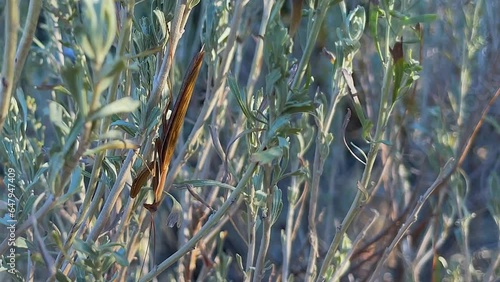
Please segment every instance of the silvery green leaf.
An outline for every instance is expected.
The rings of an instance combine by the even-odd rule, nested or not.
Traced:
[[[140,106],[140,102],[129,97],[125,97],[118,100],[116,100],[109,104],[103,106],[96,110],[95,112],[91,113],[88,119],[90,121],[110,116],[114,114],[131,112]]]
[[[135,136],[138,130],[138,126],[130,122],[119,119],[113,119],[113,116],[112,118],[114,121],[109,125],[114,126],[115,126],[119,128],[128,134],[132,136]]]
[[[290,115],[286,114],[279,116],[270,127],[268,133],[268,137],[272,137],[276,135],[278,131],[284,127],[284,126],[289,125],[290,119]]]
[[[70,131],[70,127],[68,126],[64,120],[64,116],[68,117],[70,115],[69,114],[63,106],[58,103],[54,101],[50,101],[52,102],[49,102],[49,115],[51,123],[60,130],[63,134],[64,135],[68,135]]]
[[[349,13],[346,19],[346,26],[348,38],[350,41],[355,42],[359,41],[363,33],[366,21],[366,14],[364,8],[361,6],[357,6],[356,8]]]
[[[284,148],[289,149],[289,146],[290,144],[287,138],[285,138],[278,136],[278,141],[279,147],[280,147]]]
[[[279,80],[282,78],[281,74],[278,69],[275,69],[266,75],[266,95],[270,95],[273,90],[274,92],[274,88],[278,81]]]
[[[272,225],[276,222],[280,215],[283,207],[282,195],[282,191],[275,185],[273,188],[273,197],[271,214],[270,215],[272,219],[271,220],[271,225]]]
[[[102,151],[108,150],[121,149],[136,149],[140,146],[135,141],[131,140],[112,140],[110,141],[105,143],[94,148],[90,149],[89,149],[83,154],[86,155],[94,155]]]
[[[103,68],[101,77],[100,78],[100,90],[103,91],[107,89],[112,83],[114,79],[118,77],[122,71],[126,69],[127,65],[125,60],[123,58],[119,58],[105,63]],[[101,93],[96,93],[94,94],[98,95]]]
[[[105,24],[107,31],[106,29],[105,39],[100,51],[103,56],[106,56],[110,49],[115,39],[116,34],[117,30],[117,21],[116,16],[117,14],[115,8],[115,0],[103,0],[100,12],[100,20],[101,24]]]
[[[188,9],[192,9],[197,5],[199,4],[200,0],[191,0],[189,1],[188,2]]]
[[[242,264],[242,259],[241,254],[240,256],[237,252],[236,255],[236,259],[237,265],[241,272],[244,272],[243,263]]]
[[[160,30],[160,36],[156,36],[156,32],[155,34],[157,42],[158,43],[163,42],[167,37],[167,28],[166,23],[165,16],[163,12],[157,9],[156,8],[153,12],[153,13],[157,20]]]
[[[172,202],[172,208],[167,218],[167,224],[171,229],[175,225],[179,228],[181,225],[183,219],[182,212],[182,207],[178,201],[169,193],[166,194],[171,198]]]
[[[280,147],[272,147],[272,148],[252,154],[251,159],[252,162],[257,162],[261,164],[266,164],[270,163],[274,160],[282,156],[284,150]]]

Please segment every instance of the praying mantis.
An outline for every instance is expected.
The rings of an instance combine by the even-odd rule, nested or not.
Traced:
[[[130,193],[131,198],[135,198],[150,176],[152,176],[152,185],[154,193],[154,198],[151,204],[144,203],[143,205],[148,211],[152,213],[156,212],[163,199],[163,192],[168,172],[170,162],[173,156],[174,150],[184,122],[184,120],[201,67],[204,55],[204,47],[202,47],[192,60],[183,79],[182,85],[178,96],[169,119],[167,121],[167,114],[169,105],[166,106],[161,117],[160,133],[155,143],[155,159],[144,167],[137,175],[137,177],[133,180]]]

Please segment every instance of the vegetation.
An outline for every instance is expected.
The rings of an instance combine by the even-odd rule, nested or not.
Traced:
[[[491,281],[500,276],[500,150],[496,144],[500,136],[499,77],[500,38],[494,33],[500,26],[495,1],[428,1],[406,0],[356,1],[328,0],[244,0],[110,1],[72,0],[26,1],[4,0],[3,13],[0,102],[2,188],[0,194],[2,233],[0,245],[2,280],[69,281],[73,280],[164,281],[338,281],[342,279],[408,281]]]

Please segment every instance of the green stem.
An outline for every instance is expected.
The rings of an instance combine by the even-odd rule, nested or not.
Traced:
[[[32,0],[29,4],[28,12],[22,37],[20,41],[18,49],[16,55],[16,64],[14,80],[14,85],[16,85],[20,78],[26,60],[29,53],[30,48],[32,44],[38,21],[42,6],[42,0]]]
[[[0,129],[1,131],[9,111],[10,103],[13,91],[15,88],[14,82],[15,72],[15,57],[17,41],[17,31],[19,27],[19,16],[18,1],[14,0],[7,0],[6,6],[4,11],[5,17],[5,28],[4,32],[5,36],[4,43],[5,44],[3,58],[2,74],[0,77],[1,82],[0,85]]]
[[[268,165],[263,166],[264,178],[263,185],[268,188],[266,192],[267,196],[266,201],[267,215],[263,218],[262,235],[259,250],[257,257],[253,282],[258,282],[264,280],[264,272],[265,260],[270,241],[271,230],[272,224],[272,215],[273,197],[274,199],[273,190],[273,185],[271,177],[272,171],[272,166]]]
[[[316,265],[317,267],[316,259],[318,256],[318,242],[316,230],[316,224],[317,204],[319,192],[320,179],[322,174],[325,161],[327,157],[321,151],[322,146],[326,146],[324,138],[328,133],[339,102],[344,95],[340,92],[344,89],[345,84],[342,79],[338,79],[339,75],[335,74],[336,81],[339,81],[339,87],[334,90],[332,99],[325,118],[318,127],[318,129],[314,160],[309,209],[309,229],[311,245],[311,248],[309,256],[309,262],[306,274],[307,279],[312,281],[316,275]]]
[[[331,0],[322,0],[319,4],[315,12],[317,16],[312,18],[313,25],[309,34],[302,58],[301,59],[294,79],[291,88],[294,89],[298,88],[305,74],[307,66],[308,66],[310,57],[315,46],[317,38],[323,22],[329,9],[330,4]]]
[[[255,192],[255,188],[252,184],[250,188],[249,186],[248,199],[245,203],[247,207],[247,227],[248,243],[246,261],[245,274],[246,272],[245,279],[246,282],[251,282],[251,273],[253,265],[256,246],[256,233],[257,211],[254,207]]]
[[[378,116],[377,121],[375,136],[371,144],[367,159],[366,165],[360,182],[361,188],[368,191],[368,198],[370,193],[369,184],[374,163],[377,157],[380,146],[380,141],[384,134],[390,112],[390,85],[393,74],[393,64],[389,48],[390,40],[390,28],[391,16],[387,11],[387,26],[385,34],[385,53],[386,63],[384,67],[384,76]],[[322,281],[325,277],[327,271],[342,240],[350,226],[362,209],[364,203],[370,199],[365,199],[365,192],[356,187],[357,192],[353,201],[346,215],[341,224],[337,229],[337,231],[325,257],[316,281]]]
[[[184,26],[182,24],[184,17],[184,12],[189,13],[189,10],[186,9],[187,4],[186,0],[179,0],[175,8],[174,17],[172,21],[172,31],[169,42],[169,50],[167,56],[164,57],[162,61],[161,66],[154,78],[153,89],[151,93],[148,102],[147,114],[151,113],[153,108],[158,105],[158,103],[165,88],[169,74],[173,64],[175,55],[177,48],[178,43],[182,35],[182,31],[184,30]]]

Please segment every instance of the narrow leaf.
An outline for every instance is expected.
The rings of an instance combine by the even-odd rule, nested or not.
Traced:
[[[140,106],[140,102],[133,99],[129,97],[124,97],[109,104],[101,107],[94,112],[89,115],[88,121],[91,121],[109,116],[120,113],[126,113],[131,112]]]
[[[231,91],[235,97],[238,104],[246,118],[250,120],[254,120],[256,118],[255,117],[250,111],[245,98],[242,94],[238,86],[234,77],[230,76],[228,79],[228,84]]]

